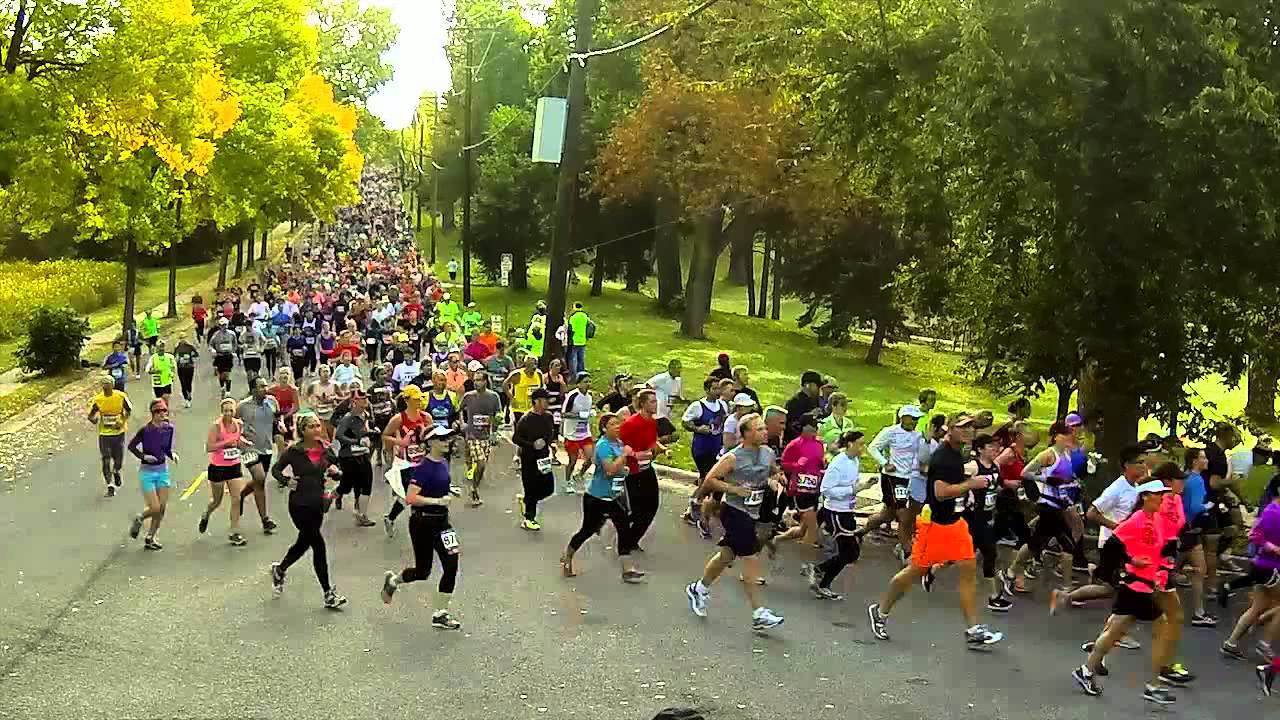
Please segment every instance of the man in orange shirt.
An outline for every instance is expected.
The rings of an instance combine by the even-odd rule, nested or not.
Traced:
[[[444,371],[446,388],[459,397],[463,394],[468,377],[468,373],[466,369],[461,363],[460,353],[456,352],[450,352],[448,356],[448,363]]]

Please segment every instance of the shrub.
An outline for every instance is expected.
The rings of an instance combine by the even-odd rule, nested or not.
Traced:
[[[27,319],[26,335],[17,353],[17,357],[22,368],[30,372],[40,372],[46,375],[55,375],[78,367],[81,352],[85,342],[88,338],[89,322],[69,306],[54,307],[38,306],[32,311]]]

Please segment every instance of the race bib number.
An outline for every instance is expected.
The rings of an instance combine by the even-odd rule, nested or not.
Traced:
[[[637,464],[639,470],[644,470],[649,468],[652,464],[653,453],[650,451],[640,451],[635,453],[635,457]]]
[[[365,342],[366,342],[367,345],[372,346],[376,345],[378,341],[376,338],[367,338]]]
[[[237,461],[241,459],[241,450],[238,448],[230,447],[222,449],[222,454],[223,460],[229,461],[233,460]]]
[[[551,474],[552,470],[552,461],[550,457],[537,458],[536,462],[536,467],[538,472],[544,474]]]
[[[102,428],[111,429],[120,429],[122,426],[122,416],[113,414],[112,415],[104,414],[100,416]]]
[[[997,496],[994,492],[988,492],[984,500],[984,507],[986,511],[995,511]]]
[[[433,425],[436,427],[447,427],[448,423],[448,417],[434,417],[433,420]]]
[[[751,507],[756,507],[762,504],[765,494],[765,490],[762,489],[758,490],[752,490],[751,495],[744,499],[744,505]]]
[[[302,348],[296,348],[291,351],[293,356],[298,357],[302,357],[306,355],[306,350]]]
[[[253,450],[246,450],[241,453],[241,459],[242,463],[251,465],[259,460],[259,454]]]
[[[613,497],[617,497],[621,495],[625,492],[625,477],[616,477],[611,479],[612,485],[612,493]]]
[[[817,491],[820,481],[819,477],[815,475],[802,473],[797,475],[797,488],[802,491],[813,492]]]
[[[1025,488],[1019,487],[1017,490],[1017,495],[1018,499],[1025,502],[1028,498]]]
[[[447,552],[451,554],[457,554],[460,544],[457,534],[455,530],[450,529],[443,532],[440,535],[442,545]]]
[[[220,343],[218,346],[218,352],[226,354],[231,353],[233,349],[233,343]]]
[[[425,452],[421,446],[415,444],[407,447],[406,450],[406,458],[410,463],[415,464],[419,463],[425,455]]]
[[[472,417],[472,426],[476,431],[485,432],[489,431],[491,426],[491,420],[489,415],[477,415]]]
[[[264,344],[264,348],[268,350],[275,350],[277,347],[277,342],[274,338],[270,338],[265,340]]]
[[[111,368],[110,373],[113,378],[118,380],[124,377],[124,372],[122,367],[116,366],[118,367]]]
[[[575,427],[575,434],[581,435],[585,435],[589,434],[589,422],[586,420],[576,420]]]
[[[553,421],[557,427],[562,424],[562,415],[558,410],[553,413]]]
[[[905,500],[909,497],[908,487],[900,485],[895,485],[893,493],[896,500]]]

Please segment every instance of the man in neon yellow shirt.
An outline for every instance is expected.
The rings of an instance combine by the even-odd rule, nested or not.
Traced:
[[[450,293],[444,293],[436,307],[437,316],[441,327],[446,323],[452,324],[454,328],[460,327],[460,320],[461,312],[457,303],[451,299]]]
[[[154,396],[165,401],[167,406],[171,394],[176,365],[176,357],[166,351],[166,345],[164,340],[158,339],[152,354],[149,356],[145,370],[151,377]]]
[[[150,352],[154,353],[159,339],[159,333],[158,320],[153,317],[152,311],[146,310],[141,323],[141,336],[148,346]]]
[[[576,377],[577,373],[586,371],[585,358],[585,353],[587,342],[594,334],[595,326],[583,308],[583,303],[577,302],[574,306],[568,322],[569,331],[568,336],[567,363],[570,377]]]
[[[544,301],[538,301],[534,313],[528,326],[525,339],[525,346],[530,354],[540,359],[542,354],[545,341],[546,323],[546,309]]]

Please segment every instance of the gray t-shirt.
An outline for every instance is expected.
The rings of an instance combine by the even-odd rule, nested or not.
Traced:
[[[763,445],[754,451],[741,445],[730,451],[735,456],[735,469],[727,481],[753,491],[751,497],[744,497],[728,493],[723,497],[725,503],[746,513],[755,520],[759,520],[761,505],[768,490],[768,482],[775,460],[775,455],[773,449]]]
[[[506,355],[499,357],[495,354],[490,356],[485,362],[485,369],[489,378],[490,387],[501,387],[507,378],[514,369],[514,362],[511,357]]]
[[[498,417],[501,411],[500,399],[497,393],[487,389],[483,391],[475,390],[465,393],[461,401],[461,409],[463,420],[466,425],[465,438],[470,439],[489,439],[495,431]]]
[[[261,453],[270,453],[274,447],[272,442],[276,415],[278,411],[275,398],[267,395],[260,404],[251,397],[239,402],[239,415],[243,423],[244,436],[253,440],[255,449]]]

